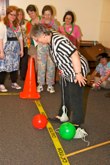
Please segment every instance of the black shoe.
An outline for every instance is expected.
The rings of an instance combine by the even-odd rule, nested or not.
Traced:
[[[63,123],[59,120],[61,119],[56,118],[58,117],[50,118],[49,116],[48,120],[51,122],[59,123]]]

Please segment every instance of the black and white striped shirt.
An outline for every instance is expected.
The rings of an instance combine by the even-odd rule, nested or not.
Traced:
[[[61,72],[63,77],[68,81],[73,82],[75,78],[75,71],[74,71],[72,62],[70,58],[72,54],[76,51],[76,47],[64,36],[56,32],[53,32],[52,30],[52,34],[50,46],[50,53],[55,64]],[[83,56],[79,53],[80,58],[81,62],[81,69],[83,76],[86,76],[89,71],[89,68],[88,63],[84,56]]]

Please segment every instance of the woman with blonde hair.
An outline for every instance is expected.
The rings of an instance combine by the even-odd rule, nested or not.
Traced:
[[[20,57],[20,76],[21,80],[25,80],[27,70],[28,60],[28,45],[27,30],[27,24],[28,22],[25,18],[25,14],[23,9],[22,8],[18,8],[17,13],[17,17],[19,24],[19,25],[21,28],[21,30],[23,37],[24,53],[24,55],[21,59]]]

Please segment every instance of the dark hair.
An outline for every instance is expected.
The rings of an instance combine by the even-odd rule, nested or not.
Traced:
[[[47,5],[43,7],[42,11],[42,15],[44,15],[45,11],[50,11],[53,16],[53,10],[51,6],[49,5]]]
[[[75,19],[74,15],[72,11],[67,11],[64,16],[63,18],[63,22],[65,22],[65,18],[68,14],[69,15],[73,18],[72,19],[71,23],[73,23]]]
[[[96,56],[97,61],[99,61],[103,58],[107,58],[106,59],[110,58],[107,53],[103,52],[105,53],[101,53]]]
[[[36,5],[31,4],[27,6],[26,10],[27,14],[30,10],[31,11],[37,12],[37,10],[35,6]]]

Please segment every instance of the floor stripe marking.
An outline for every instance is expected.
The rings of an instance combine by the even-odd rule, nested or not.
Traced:
[[[19,93],[0,93],[0,96],[8,96],[11,95],[9,96],[14,95],[19,95]]]
[[[68,160],[65,156],[65,153],[57,136],[50,122],[48,120],[48,122],[47,126],[46,126],[52,140],[54,145],[59,157],[62,164],[63,165],[70,165],[69,161]],[[47,118],[47,116],[39,100],[35,101],[35,103],[36,104],[38,108],[40,113],[45,115]]]
[[[86,148],[73,152],[64,156],[65,158],[66,156],[66,158],[80,153],[91,150],[92,149],[100,147],[105,145],[110,144],[110,141],[105,141],[107,142],[100,143]]]

